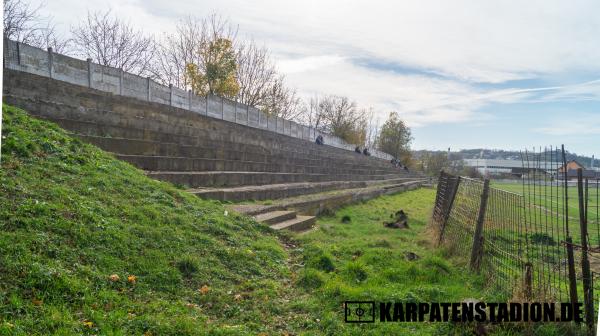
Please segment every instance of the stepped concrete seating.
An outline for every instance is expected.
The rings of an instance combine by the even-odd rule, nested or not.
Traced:
[[[409,173],[394,167],[388,161],[329,146],[319,146],[313,142],[204,116],[190,111],[99,91],[31,74],[4,69],[4,98],[7,103],[20,107],[39,117],[55,122],[82,140],[93,144],[146,171],[148,176],[188,187],[191,192],[201,197],[232,201],[276,199],[340,190],[357,190],[363,188],[389,192],[399,185],[422,179],[419,175]],[[279,213],[257,219],[272,224],[283,223],[276,228],[311,226],[311,219],[289,214]],[[274,219],[282,220],[276,223],[271,223]]]
[[[287,229],[295,231],[302,231],[310,228],[314,222],[312,218],[326,211],[333,210],[347,204],[368,200],[376,197],[414,189],[420,187],[423,182],[416,180],[382,186],[371,186],[359,188],[354,188],[328,192],[304,195],[279,199],[267,205],[263,204],[240,204],[228,206],[229,208],[237,212],[252,216],[276,229]],[[293,216],[286,213],[290,210],[295,214],[300,212],[306,216],[296,219],[289,219],[285,216]]]
[[[255,218],[257,221],[268,225],[272,228],[277,230],[286,229],[296,231],[302,231],[310,228],[316,221],[316,216],[299,216],[296,211],[276,210],[277,211],[266,212],[256,215]]]

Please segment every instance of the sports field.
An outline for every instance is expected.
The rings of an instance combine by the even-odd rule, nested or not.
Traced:
[[[552,224],[564,231],[563,216],[566,212],[568,219],[569,232],[575,242],[580,241],[580,217],[577,185],[572,181],[567,187],[567,193],[566,202],[563,186],[549,181],[536,184],[530,184],[518,181],[510,182],[492,181],[492,187],[525,196],[524,200],[526,212],[525,214],[530,222],[542,223],[546,225]],[[591,247],[600,247],[600,184],[591,181],[588,183],[587,198],[587,217],[589,241]]]

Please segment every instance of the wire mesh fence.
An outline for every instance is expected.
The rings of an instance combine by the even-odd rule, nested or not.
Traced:
[[[445,221],[440,228],[440,236],[439,241],[447,246],[454,255],[459,255],[467,259],[471,252],[463,247],[472,245],[475,226],[479,210],[479,201],[483,188],[483,182],[462,177],[459,179],[449,174],[446,178],[450,180],[454,179],[458,181],[458,185],[451,208],[446,208],[445,216],[441,216]],[[450,194],[441,197],[448,200],[452,198],[452,190],[450,190]]]
[[[594,328],[594,288],[597,295],[600,284],[600,174],[574,167],[572,162],[566,163],[564,148],[550,147],[527,150],[522,153],[522,168],[519,172],[520,180],[503,184],[482,180],[454,176],[444,172],[440,174],[432,222],[438,234],[438,242],[452,254],[460,258],[470,259],[471,268],[477,271],[484,268],[490,285],[504,291],[511,298],[549,302],[583,302],[589,327]]]

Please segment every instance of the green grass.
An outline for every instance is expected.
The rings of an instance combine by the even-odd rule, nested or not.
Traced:
[[[286,312],[284,302],[290,289],[286,281],[290,276],[286,251],[275,233],[249,218],[231,214],[226,217],[221,203],[201,200],[170,185],[147,178],[141,171],[69,136],[55,125],[28,117],[23,111],[3,105],[2,162],[0,173],[0,310],[0,335],[91,334],[140,335],[146,332],[157,335],[212,334],[242,334],[271,333],[289,328],[279,323],[280,319],[288,319],[293,331],[295,319],[301,320],[302,312]],[[127,281],[129,274],[137,277],[135,284]],[[204,286],[210,289],[204,295],[199,289]],[[108,280],[115,273],[121,280]]]
[[[493,187],[499,189],[509,191],[521,195],[530,195],[530,201],[539,206],[536,210],[539,214],[540,209],[546,209],[555,214],[564,214],[564,189],[560,186],[554,185],[551,190],[551,186],[529,185],[517,182],[511,183],[502,182],[504,183],[493,183]],[[600,198],[600,188],[595,184],[590,183],[588,191],[588,222],[590,237],[590,242],[595,245],[600,244],[600,233],[598,232],[600,223],[600,210],[599,206]],[[568,213],[571,230],[575,238],[579,238],[579,214],[578,189],[576,185],[569,184],[567,189],[568,203]],[[559,195],[554,194],[559,192]]]
[[[299,283],[316,292],[316,296],[308,300],[311,310],[324,312],[323,317],[330,331],[341,331],[345,334],[358,335],[376,335],[388,333],[396,334],[413,333],[425,335],[445,332],[448,325],[408,323],[404,324],[382,323],[357,326],[343,323],[343,311],[340,307],[343,301],[353,300],[437,302],[444,301],[458,301],[469,298],[482,299],[482,278],[466,273],[446,259],[442,251],[432,248],[426,233],[426,224],[431,213],[431,205],[435,197],[435,189],[420,189],[415,191],[379,198],[362,204],[346,207],[338,211],[334,216],[324,217],[318,220],[319,229],[303,235],[299,238],[304,247],[303,256],[305,267],[299,274]],[[390,214],[403,208],[409,215],[409,229],[391,229],[383,227],[383,222],[390,219]],[[404,257],[410,251],[420,257],[414,261],[409,261]],[[342,223],[343,216],[351,218],[349,223]]]
[[[431,234],[427,225],[429,221],[435,196],[435,189],[419,189],[414,191],[378,198],[365,203],[345,207],[337,211],[335,215],[318,219],[318,229],[299,236],[302,250],[300,256],[304,266],[299,269],[297,283],[312,295],[302,300],[300,306],[320,316],[328,334],[359,335],[408,334],[415,335],[470,335],[473,331],[473,325],[458,325],[439,323],[379,323],[359,325],[344,324],[342,304],[346,300],[414,302],[459,302],[466,299],[474,299],[492,302],[505,302],[510,298],[508,294],[490,285],[484,268],[480,276],[467,271],[465,260],[449,254],[448,250],[435,248],[431,241]],[[523,326],[524,325],[507,325],[490,327],[488,331],[493,335],[515,335],[526,333],[536,335],[560,335],[571,331],[568,326],[551,324]],[[382,226],[398,209],[403,209],[409,215],[409,229],[390,229]],[[406,259],[407,252],[416,254],[419,258],[412,261]],[[348,216],[351,222],[341,221]]]
[[[469,274],[462,263],[430,245],[426,227],[435,195],[435,190],[423,189],[385,197],[341,209],[336,215],[318,219],[318,229],[298,236],[275,232],[247,217],[225,213],[222,203],[202,200],[169,184],[149,179],[139,170],[94,147],[69,136],[56,125],[29,117],[24,111],[3,105],[2,159],[0,177],[0,335],[283,335],[287,333],[296,335],[469,334],[471,328],[441,324],[393,324],[351,325],[343,323],[342,301],[356,299],[387,301],[457,301],[467,298],[499,300],[501,295],[485,289],[485,277]],[[385,229],[381,223],[400,207],[408,213],[410,229],[405,230]],[[496,334],[518,334],[520,330],[496,329],[491,330]],[[404,255],[409,252],[419,255],[419,260],[407,261]],[[341,223],[342,216],[350,216],[350,223]]]

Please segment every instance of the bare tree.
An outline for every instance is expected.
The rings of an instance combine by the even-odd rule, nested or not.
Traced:
[[[278,84],[277,72],[266,47],[259,47],[252,41],[247,42],[242,42],[238,44],[237,53],[237,61],[238,65],[237,72],[237,77],[240,88],[237,99],[242,103],[254,106],[259,106],[264,104],[268,96],[270,90],[274,89],[276,93],[278,88],[272,88]]]
[[[221,39],[231,40],[235,47],[237,32],[237,28],[232,25],[224,18],[216,14],[212,14],[202,20],[191,15],[178,22],[174,33],[164,34],[161,40],[155,65],[154,74],[157,79],[165,85],[172,84],[178,87],[187,89],[191,88],[191,81],[186,75],[186,68],[188,64],[195,64],[199,71],[206,71],[206,60],[203,60],[201,51],[209,42]]]
[[[203,26],[202,22],[192,17],[188,17],[180,21],[176,26],[176,32],[172,34],[165,34],[159,45],[158,54],[155,70],[156,78],[165,85],[172,84],[181,88],[190,88],[189,80],[186,75],[186,65],[192,63],[198,65],[201,61],[197,52],[201,47],[204,42]]]
[[[283,75],[277,75],[263,90],[263,96],[258,106],[262,111],[269,115],[284,118],[289,120],[302,121],[302,116],[306,113],[306,109],[301,99],[297,95],[296,91],[285,86]]]
[[[81,56],[89,58],[100,64],[123,69],[125,71],[144,76],[154,74],[151,70],[156,50],[155,42],[153,38],[134,28],[127,22],[122,20],[115,16],[109,10],[105,12],[89,12],[86,18],[77,26],[71,29],[75,51]]]
[[[57,33],[55,24],[52,21],[52,17],[45,17],[40,14],[40,10],[44,5],[43,3],[34,8],[22,0],[4,0],[4,21],[3,19],[4,37],[6,38],[44,49],[51,47],[57,52],[66,52],[69,45],[69,40],[63,38]]]
[[[297,120],[304,114],[304,106],[294,90],[289,88],[285,85],[284,77],[277,73],[275,63],[272,59],[267,48],[258,46],[253,40],[241,41],[237,39],[238,27],[233,25],[226,19],[216,14],[212,14],[205,18],[201,19],[190,16],[180,21],[177,25],[174,33],[163,35],[156,64],[155,73],[157,79],[164,84],[172,84],[178,87],[190,89],[192,82],[191,78],[187,75],[186,68],[189,64],[193,64],[198,73],[205,73],[207,61],[199,51],[204,50],[209,44],[222,39],[230,40],[236,52],[236,79],[239,87],[239,91],[235,98],[242,103],[257,107],[267,114]]]
[[[343,138],[346,142],[364,146],[367,134],[367,118],[363,111],[358,109],[355,102],[346,97],[330,95],[330,96],[319,97],[311,101],[311,125],[319,130]]]
[[[361,115],[362,113],[367,121],[366,136],[364,146],[371,148],[375,148],[376,146],[378,136],[380,127],[379,122],[379,118],[375,119],[375,114],[373,108],[369,107],[368,109],[362,109]]]
[[[255,42],[253,40],[238,43],[237,54],[237,78],[240,90],[236,99],[245,104],[258,107],[266,113],[272,115],[296,121],[303,121],[307,112],[306,106],[298,96],[295,90],[286,86],[284,76],[278,73],[274,62],[271,57],[267,48],[257,46]]]

